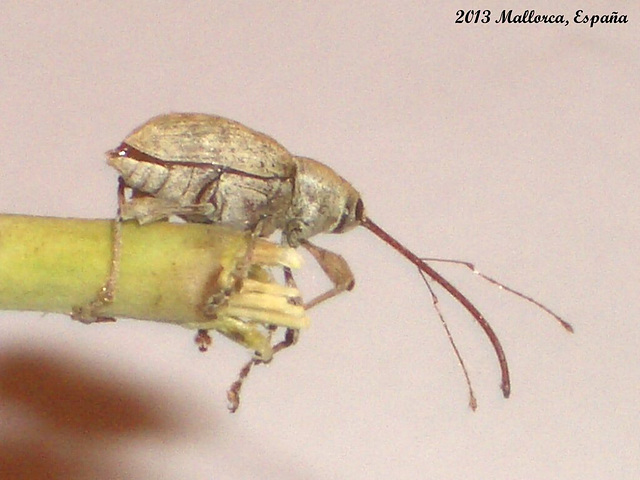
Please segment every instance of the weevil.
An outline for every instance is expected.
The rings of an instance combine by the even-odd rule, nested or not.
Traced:
[[[354,277],[345,259],[310,242],[310,238],[321,233],[344,233],[360,226],[369,230],[416,266],[427,283],[437,309],[437,299],[426,278],[433,280],[457,300],[471,315],[483,330],[493,346],[501,371],[501,388],[505,399],[510,393],[510,377],[506,357],[499,339],[483,315],[467,297],[428,264],[380,227],[367,215],[361,196],[352,185],[326,165],[309,158],[293,155],[274,139],[232,120],[212,115],[192,113],[172,113],[154,117],[129,134],[120,145],[108,153],[108,162],[120,175],[120,220],[135,219],[142,224],[177,216],[187,221],[227,224],[265,238],[279,230],[282,234],[283,242],[292,247],[302,247],[309,251],[332,282],[334,287],[305,304],[307,309],[342,292],[352,290],[355,284]],[[558,320],[566,330],[573,331],[571,325],[534,299],[478,272],[471,263],[453,261],[463,264],[492,283],[542,308]],[[229,394],[233,411],[237,406],[239,390],[252,365],[263,360],[256,359],[244,368]],[[103,293],[105,302],[114,296],[117,273],[117,239],[114,243],[114,268]],[[465,366],[447,328],[444,324],[467,381],[471,406],[475,409],[475,399]],[[284,340],[275,347],[275,352],[296,342],[296,332],[287,330]],[[211,340],[203,329],[199,334],[202,349]],[[127,186],[131,192],[131,199],[125,199],[123,190]],[[294,282],[290,272],[285,272],[286,281]]]

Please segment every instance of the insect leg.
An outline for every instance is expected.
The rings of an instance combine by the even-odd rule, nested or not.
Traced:
[[[112,255],[109,276],[102,290],[103,296],[102,303],[106,304],[112,302],[115,296],[116,286],[120,266],[121,254],[123,239],[122,226],[123,222],[122,211],[123,206],[126,202],[125,193],[125,184],[123,178],[119,176],[118,183],[118,193],[117,191],[118,205],[117,214],[113,224]]]
[[[299,329],[286,328],[283,340],[282,340],[273,346],[273,354],[274,354],[296,344],[299,337]],[[290,268],[285,266],[283,269],[286,287],[298,288]],[[301,297],[289,302],[296,305],[302,305],[302,301]]]
[[[251,231],[249,239],[243,260],[239,262],[237,267],[233,274],[234,280],[233,285],[229,291],[218,292],[208,300],[204,313],[208,316],[215,317],[217,309],[226,302],[233,291],[239,291],[242,287],[242,283],[248,275],[248,271],[251,264],[251,259],[256,242],[261,233],[264,223],[261,219]],[[194,339],[195,342],[201,352],[206,352],[212,341],[207,329],[199,329]]]
[[[304,306],[307,310],[345,291],[349,291],[353,289],[355,285],[355,278],[346,260],[340,255],[312,244],[308,240],[304,240],[300,244],[307,249],[315,259],[332,283],[334,287],[313,299]]]
[[[99,310],[113,301],[115,295],[117,280],[119,272],[122,244],[122,208],[126,201],[125,194],[125,184],[123,179],[119,176],[117,193],[118,203],[118,207],[116,216],[112,223],[112,253],[109,274],[105,283],[94,300],[87,305],[73,307],[72,311],[71,318],[86,324],[115,321],[114,317],[108,317],[99,315]]]
[[[309,251],[334,285],[334,287],[313,299],[304,306],[307,310],[343,292],[352,290],[355,285],[354,275],[345,259],[340,255],[312,244],[307,239],[300,244]],[[243,366],[236,380],[227,391],[228,407],[231,413],[235,412],[239,406],[241,389],[253,366],[264,362],[259,359],[252,359]],[[286,329],[283,340],[273,346],[273,355],[295,344],[299,336],[299,331],[294,329]],[[288,267],[284,267],[285,283],[289,286],[296,287],[295,280],[291,271]]]
[[[286,330],[284,340],[283,340],[274,346],[274,354],[297,343],[299,336],[299,330],[287,328]],[[283,267],[284,276],[286,286],[298,289],[297,288],[297,285],[293,276],[292,270],[288,267]],[[299,298],[290,303],[298,304],[302,304],[302,300],[303,299]]]
[[[248,276],[248,272],[257,240],[262,234],[267,217],[263,217],[256,223],[255,227],[250,230],[247,246],[243,260],[239,262],[238,266],[233,274],[238,284],[238,290],[241,286],[241,282]]]
[[[168,219],[171,215],[208,215],[215,208],[210,204],[179,205],[153,197],[140,195],[134,190],[131,199],[127,200],[125,193],[126,185],[123,178],[119,176],[117,193],[118,203],[118,208],[116,216],[112,224],[112,254],[108,277],[95,299],[86,305],[73,307],[71,315],[72,319],[88,324],[99,322],[115,321],[114,318],[101,315],[99,311],[114,300],[119,272],[123,239],[122,225],[125,220],[135,219],[141,224]]]
[[[259,359],[252,359],[245,364],[240,371],[236,380],[230,387],[227,392],[228,406],[229,411],[233,413],[238,409],[240,402],[240,396],[242,387],[245,380],[248,376],[254,366],[265,362]],[[273,346],[273,355],[295,344],[299,337],[299,330],[295,329],[287,328],[283,339]],[[289,267],[283,267],[286,286],[297,288],[295,280]],[[270,331],[270,336],[275,332],[276,328],[271,326]],[[303,301],[299,299],[300,303]]]

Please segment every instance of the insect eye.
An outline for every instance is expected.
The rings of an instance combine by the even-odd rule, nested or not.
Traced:
[[[361,199],[358,199],[355,209],[355,217],[357,221],[361,221],[364,220],[364,207],[363,203]]]

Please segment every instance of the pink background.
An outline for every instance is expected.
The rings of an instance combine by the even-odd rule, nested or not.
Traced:
[[[500,292],[455,265],[439,267],[484,310],[505,345],[513,376],[513,398],[502,400],[494,353],[466,313],[440,293],[443,309],[469,367],[479,401],[478,412],[468,411],[464,381],[416,270],[365,230],[316,240],[347,257],[358,280],[357,289],[310,312],[313,324],[296,347],[277,357],[269,368],[257,369],[246,386],[240,412],[228,416],[224,393],[248,353],[218,336],[213,350],[202,356],[192,344],[192,332],[175,327],[130,321],[86,327],[59,315],[0,312],[0,461],[6,478],[59,478],[196,479],[473,478],[634,479],[640,477],[638,327],[640,271],[638,259],[640,170],[639,147],[640,9],[635,2],[529,2],[540,13],[564,13],[571,22],[575,11],[628,14],[629,24],[589,26],[454,24],[457,9],[480,6],[471,2],[205,2],[4,2],[0,8],[1,152],[0,207],[3,212],[72,217],[111,217],[116,209],[116,174],[104,164],[103,153],[150,116],[167,111],[203,111],[228,116],[273,136],[294,152],[327,162],[361,191],[371,217],[420,254],[474,260],[481,270],[529,293],[554,308],[577,327],[571,337],[539,310]],[[309,297],[327,285],[312,261],[298,276]],[[484,1],[494,18],[511,2]]]

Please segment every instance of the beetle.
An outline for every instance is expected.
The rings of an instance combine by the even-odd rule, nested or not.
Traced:
[[[510,394],[510,378],[507,361],[499,339],[483,315],[468,298],[427,263],[399,242],[379,226],[367,215],[361,196],[351,184],[327,166],[313,159],[294,155],[272,138],[232,120],[218,116],[196,113],[171,113],[154,117],[130,133],[118,147],[107,153],[108,164],[116,169],[120,176],[120,220],[134,219],[142,224],[178,216],[187,221],[225,224],[265,237],[281,230],[283,242],[292,247],[302,247],[309,251],[332,282],[333,287],[306,304],[307,309],[355,286],[354,277],[344,257],[311,243],[309,239],[321,233],[345,233],[361,225],[393,248],[418,268],[426,282],[427,277],[439,284],[469,312],[490,340],[500,365],[502,391],[505,398]],[[458,261],[493,283],[537,305],[555,317],[568,331],[572,331],[571,325],[534,299],[479,273],[472,264]],[[462,359],[449,334],[450,340],[467,378],[471,405],[475,409],[475,400]],[[116,277],[112,274],[105,288],[105,300],[112,298]],[[295,332],[287,332],[282,348],[295,342]],[[122,192],[126,186],[132,191],[131,199],[126,200]],[[251,364],[236,385],[236,395]],[[202,342],[209,342],[206,331],[200,331]],[[288,281],[293,282],[290,272],[285,272]]]

